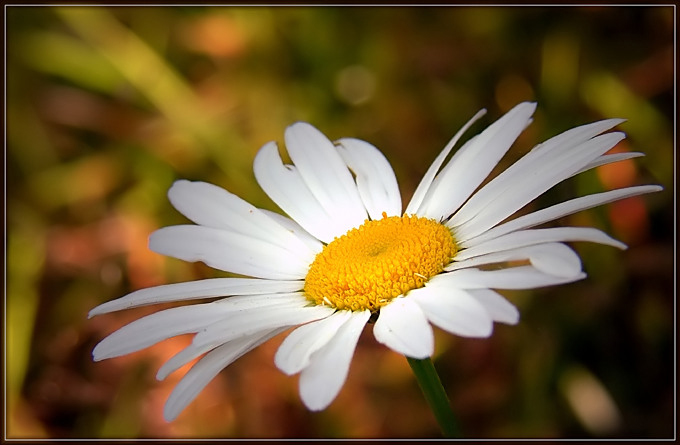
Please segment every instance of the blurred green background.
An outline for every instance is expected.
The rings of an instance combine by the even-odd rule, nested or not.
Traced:
[[[141,287],[223,275],[200,264],[189,264],[157,255],[147,250],[147,237],[155,228],[187,221],[169,205],[165,192],[176,178],[213,182],[261,207],[276,209],[253,179],[252,162],[257,149],[270,140],[281,141],[285,127],[298,119],[309,121],[333,139],[352,135],[372,142],[391,159],[406,203],[431,161],[460,126],[481,107],[490,110],[474,133],[522,100],[539,101],[535,119],[499,167],[507,166],[537,143],[576,125],[614,116],[629,119],[619,127],[629,135],[615,150],[643,151],[648,156],[579,175],[540,198],[532,208],[583,194],[634,184],[653,183],[664,185],[664,192],[628,200],[563,219],[560,224],[599,226],[630,245],[627,251],[577,242],[589,278],[567,286],[504,294],[522,310],[519,326],[498,325],[490,340],[462,339],[437,331],[435,363],[468,438],[609,437],[669,438],[674,435],[673,133],[674,7],[6,7],[7,135],[6,438],[300,437],[438,437],[438,429],[403,358],[376,343],[366,328],[342,392],[326,411],[311,414],[299,401],[296,378],[285,377],[272,363],[280,336],[247,355],[220,374],[173,424],[162,420],[162,405],[180,376],[156,383],[156,368],[191,339],[179,337],[126,357],[93,363],[90,350],[106,333],[157,308],[145,308],[86,319],[91,307]]]

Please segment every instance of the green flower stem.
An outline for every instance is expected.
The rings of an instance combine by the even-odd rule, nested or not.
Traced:
[[[451,408],[449,400],[443,387],[432,361],[429,357],[423,360],[406,357],[409,364],[414,373],[420,387],[442,431],[443,436],[449,438],[458,438],[462,436],[456,419]]]

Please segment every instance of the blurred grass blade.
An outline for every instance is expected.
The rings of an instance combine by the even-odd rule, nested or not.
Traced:
[[[201,133],[197,100],[191,89],[177,73],[151,48],[134,33],[127,29],[116,20],[108,10],[101,8],[61,7],[54,11],[75,31],[98,51],[142,94],[175,125],[184,128],[192,133]]]
[[[158,110],[163,114],[175,131],[188,136],[196,141],[196,149],[207,149],[221,169],[229,176],[238,181],[244,181],[243,171],[250,171],[250,159],[239,155],[239,148],[245,145],[236,132],[226,122],[214,122],[215,117],[208,114],[189,84],[151,47],[136,34],[121,24],[109,10],[99,7],[58,7],[53,10],[83,39],[99,53],[142,95]],[[232,149],[225,150],[225,146]]]

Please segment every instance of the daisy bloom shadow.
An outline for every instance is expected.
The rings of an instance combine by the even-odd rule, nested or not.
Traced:
[[[168,191],[173,206],[195,224],[162,227],[150,236],[150,249],[161,254],[191,262],[200,261],[214,268],[244,276],[240,278],[216,278],[141,289],[92,309],[91,316],[147,305],[185,300],[215,298],[212,302],[192,304],[159,311],[126,325],[102,340],[92,352],[96,361],[138,351],[175,335],[194,334],[192,343],[169,360],[157,371],[161,380],[190,361],[201,357],[178,383],[165,405],[164,417],[171,422],[222,369],[263,342],[295,326],[276,351],[275,366],[288,375],[298,374],[301,401],[311,410],[323,410],[335,399],[346,379],[359,336],[370,320],[376,340],[410,359],[427,359],[434,353],[433,325],[462,337],[489,337],[495,322],[517,324],[519,310],[495,290],[535,288],[573,282],[585,278],[579,256],[565,242],[588,241],[623,249],[627,246],[595,228],[581,227],[534,228],[567,215],[628,197],[662,190],[656,185],[633,186],[580,197],[510,219],[513,214],[558,183],[597,166],[635,157],[641,153],[605,154],[625,137],[621,132],[608,132],[623,120],[609,119],[571,129],[538,145],[511,166],[480,187],[523,130],[530,124],[536,104],[522,102],[448,157],[464,133],[484,112],[479,112],[451,140],[430,166],[404,210],[394,171],[382,153],[368,142],[347,137],[333,143],[310,124],[298,122],[285,129],[285,144],[293,165],[284,164],[275,143],[264,144],[254,159],[254,174],[260,186],[287,216],[254,207],[237,196],[209,183],[178,180]]]

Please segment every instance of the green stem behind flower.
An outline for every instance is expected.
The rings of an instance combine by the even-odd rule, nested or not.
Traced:
[[[444,437],[451,438],[461,437],[461,433],[456,419],[451,408],[450,403],[431,359],[427,358],[422,360],[406,357],[407,360],[429,405],[432,410],[441,429]]]

